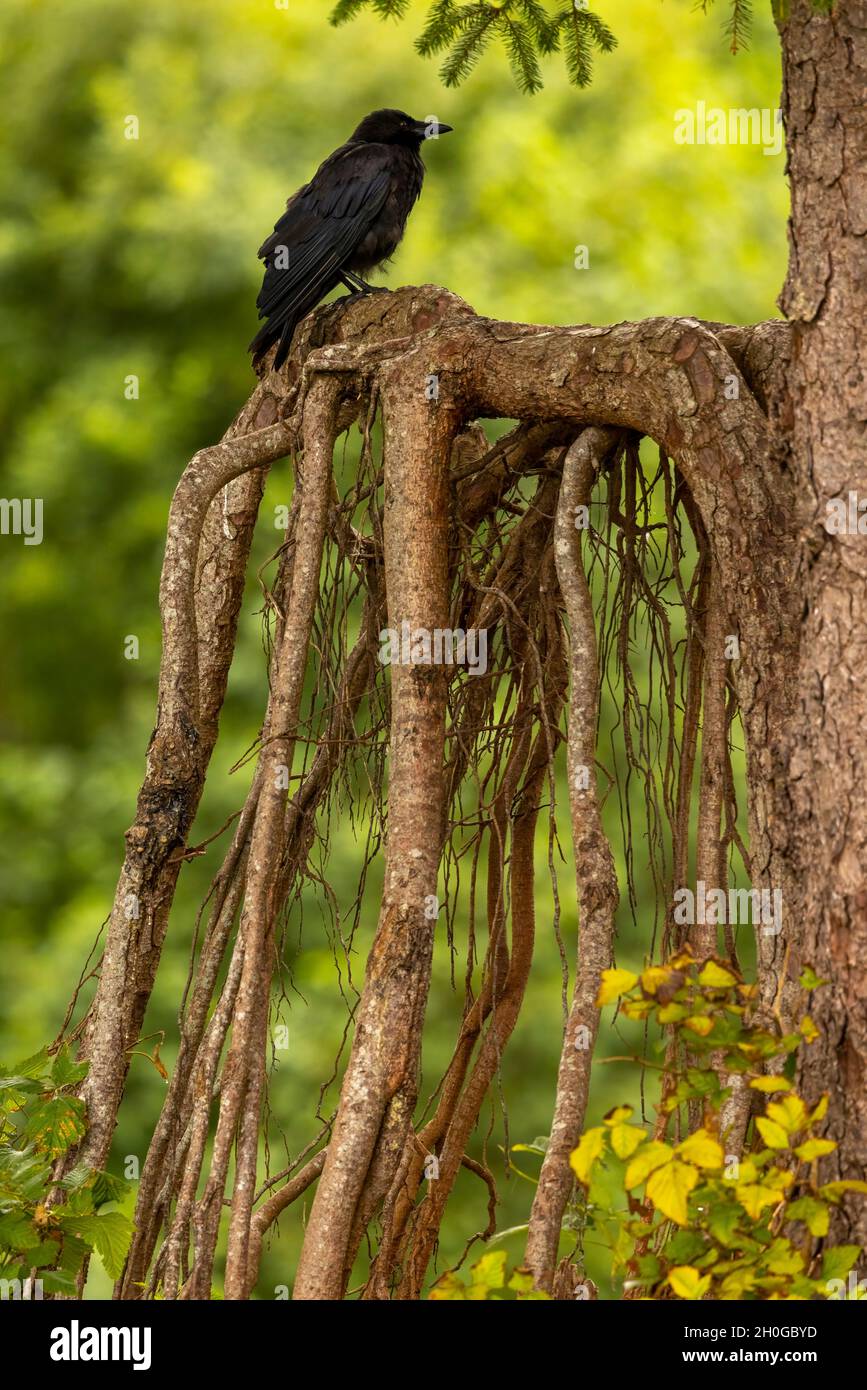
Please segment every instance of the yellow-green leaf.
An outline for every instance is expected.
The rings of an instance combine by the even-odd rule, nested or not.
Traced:
[[[778,1191],[783,1191],[790,1187],[794,1181],[794,1174],[788,1170],[773,1167],[765,1174],[764,1181],[765,1185]]]
[[[766,1207],[777,1204],[780,1200],[780,1194],[769,1187],[759,1184],[740,1184],[735,1189],[737,1199],[752,1218],[757,1221]]]
[[[764,1093],[788,1092],[791,1088],[791,1084],[784,1078],[773,1076],[761,1076],[751,1080],[749,1084],[751,1088]]]
[[[624,1159],[630,1157],[646,1138],[646,1132],[638,1126],[621,1124],[613,1127],[610,1132],[612,1148],[617,1156]]]
[[[647,1182],[646,1196],[662,1214],[680,1225],[686,1225],[688,1220],[688,1197],[691,1190],[696,1186],[699,1176],[698,1171],[690,1165],[672,1158],[672,1161],[654,1170]]]
[[[699,1129],[676,1147],[675,1152],[679,1157],[701,1168],[713,1169],[722,1168],[724,1161],[724,1152],[716,1138],[707,1129]]]
[[[829,1225],[829,1211],[826,1203],[811,1196],[807,1195],[790,1204],[786,1210],[786,1217],[804,1222],[813,1236],[823,1237],[828,1233]]]
[[[703,967],[698,976],[698,983],[703,986],[716,989],[731,987],[737,983],[736,976],[713,960],[709,960]]]
[[[787,1134],[791,1134],[804,1128],[808,1120],[807,1108],[803,1100],[796,1093],[791,1092],[778,1101],[769,1102],[767,1108],[767,1114],[769,1118],[780,1124]]]
[[[710,1286],[711,1279],[709,1275],[701,1276],[697,1270],[690,1265],[673,1267],[668,1274],[668,1283],[679,1298],[693,1301],[701,1299]]]
[[[634,1155],[629,1164],[625,1175],[624,1184],[626,1190],[630,1190],[644,1182],[655,1169],[668,1162],[672,1157],[673,1152],[670,1146],[660,1141],[651,1140]]]
[[[763,1262],[771,1274],[797,1274],[802,1272],[804,1268],[804,1259],[801,1253],[785,1237],[778,1237],[763,1254]]]
[[[675,955],[671,957],[668,963],[674,970],[683,971],[695,964],[695,959],[691,947],[687,944]]]
[[[835,1278],[845,1277],[850,1271],[862,1252],[860,1247],[856,1245],[841,1245],[828,1247],[823,1252],[820,1279],[824,1281]],[[854,1297],[858,1297],[860,1290],[852,1292]]]
[[[755,1283],[756,1277],[755,1273],[746,1267],[732,1273],[725,1278],[719,1290],[719,1297],[721,1301],[740,1301],[745,1293],[752,1289]]]
[[[642,998],[636,1000],[628,999],[624,1001],[621,1007],[627,1017],[640,1020],[647,1017],[656,1006],[653,998]]]
[[[805,990],[811,991],[825,984],[829,983],[829,981],[818,976],[814,969],[808,965],[804,967],[798,981]]]
[[[601,1007],[616,1000],[620,995],[630,990],[637,983],[638,975],[624,969],[615,968],[602,971],[600,988],[596,1001],[597,1007]]]
[[[787,1149],[789,1145],[789,1138],[785,1129],[779,1124],[764,1117],[758,1117],[755,1124],[765,1143],[768,1147],[776,1150]]]
[[[867,1193],[867,1182],[847,1179],[835,1181],[824,1185],[819,1188],[820,1196],[827,1197],[835,1203],[845,1191],[855,1191],[861,1193]]]
[[[705,1037],[712,1031],[714,1024],[713,1019],[707,1016],[697,1015],[687,1019],[684,1026],[699,1036]]]
[[[524,1268],[519,1266],[512,1274],[508,1281],[508,1288],[520,1293],[528,1293],[532,1291],[534,1282],[532,1273]]]
[[[570,1166],[582,1184],[588,1184],[592,1166],[605,1149],[607,1130],[603,1127],[597,1127],[586,1131],[582,1136],[577,1147],[570,1156]]]
[[[640,977],[642,988],[649,994],[655,994],[659,987],[670,979],[672,972],[666,967],[649,967],[642,972]]]
[[[471,1271],[473,1284],[477,1286],[483,1286],[487,1288],[498,1289],[504,1287],[506,1279],[506,1268],[507,1256],[505,1251],[493,1251],[485,1254],[473,1265]]]
[[[623,1105],[614,1108],[605,1115],[603,1119],[603,1123],[610,1127],[621,1124],[630,1118],[634,1112],[633,1106],[628,1105]]]
[[[829,1101],[829,1093],[825,1091],[816,1106],[810,1114],[809,1121],[811,1125],[816,1123],[825,1117],[828,1109]]]
[[[441,1277],[433,1287],[428,1296],[430,1301],[462,1301],[467,1299],[466,1287],[458,1275],[450,1272]]]
[[[828,1139],[810,1138],[794,1150],[797,1156],[806,1161],[811,1161],[831,1153],[837,1148],[836,1142]]]
[[[820,1036],[819,1030],[811,1017],[805,1014],[800,1023],[799,1030],[809,1045],[813,1042]]]

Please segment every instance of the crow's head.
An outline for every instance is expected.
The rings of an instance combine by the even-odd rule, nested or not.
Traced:
[[[383,109],[372,113],[364,118],[351,137],[354,141],[370,143],[382,143],[401,144],[416,148],[426,139],[450,132],[453,127],[439,122],[434,117],[427,120],[416,120],[402,111],[391,109]]]

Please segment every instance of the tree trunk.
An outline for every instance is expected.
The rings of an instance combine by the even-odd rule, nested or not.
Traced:
[[[840,1146],[827,1162],[828,1176],[867,1177],[867,741],[867,539],[860,533],[829,534],[824,525],[830,499],[867,499],[867,389],[867,7],[862,0],[844,0],[830,13],[817,13],[807,0],[794,0],[788,20],[780,24],[784,72],[783,103],[792,198],[789,271],[780,305],[793,326],[793,352],[786,390],[775,411],[775,452],[796,480],[800,545],[796,585],[802,612],[797,698],[787,751],[788,825],[779,828],[798,888],[803,958],[832,983],[817,994],[814,1017],[821,1034],[802,1062],[802,1081],[809,1096],[830,1091],[828,1133]],[[867,1246],[867,1204],[850,1199],[837,1213],[831,1235]]]

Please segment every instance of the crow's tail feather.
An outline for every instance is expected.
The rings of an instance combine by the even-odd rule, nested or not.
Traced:
[[[283,363],[288,355],[292,337],[297,321],[297,316],[289,316],[283,326],[273,364],[273,370],[278,369]]]
[[[275,325],[265,322],[260,328],[248,346],[248,351],[256,358],[262,357],[279,334]]]
[[[263,324],[249,345],[248,350],[253,356],[255,364],[264,357],[271,346],[277,341],[278,347],[271,369],[277,370],[287,357],[294,329],[298,321],[298,315],[290,315],[284,320],[271,320]]]

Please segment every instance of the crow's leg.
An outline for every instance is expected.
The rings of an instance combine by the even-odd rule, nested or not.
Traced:
[[[347,281],[342,281],[351,292],[339,298],[336,302],[345,305],[349,304],[366,296],[363,291],[352,288]]]
[[[375,286],[370,284],[354,273],[348,270],[344,270],[340,272],[340,277],[345,286],[349,289],[358,293],[367,293],[388,292],[386,287],[382,286]]]

